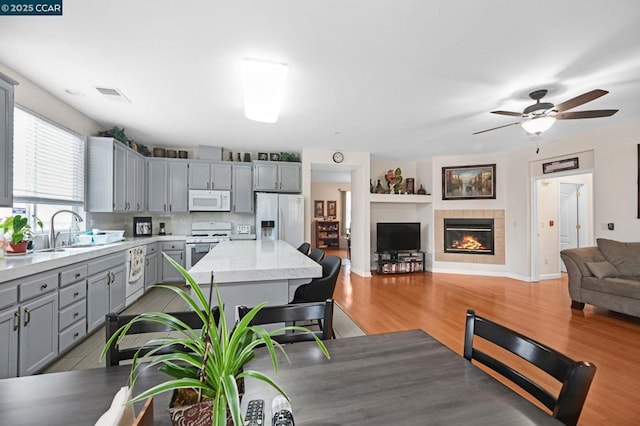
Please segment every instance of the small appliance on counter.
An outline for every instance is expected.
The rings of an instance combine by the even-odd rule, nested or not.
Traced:
[[[164,222],[160,222],[159,225],[159,235],[166,235],[165,223]]]
[[[148,236],[152,235],[152,217],[133,217],[133,237]]]

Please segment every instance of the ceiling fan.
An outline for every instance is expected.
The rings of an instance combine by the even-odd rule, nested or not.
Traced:
[[[528,95],[537,102],[525,108],[522,113],[507,111],[491,111],[491,113],[503,115],[521,117],[520,121],[480,131],[473,133],[474,135],[514,125],[521,125],[525,131],[530,134],[539,134],[547,130],[554,124],[556,120],[577,119],[607,117],[615,114],[618,110],[614,109],[566,112],[566,111],[594,100],[610,92],[598,89],[585,93],[557,105],[547,102],[539,102],[547,93],[547,89],[541,89],[532,92]]]

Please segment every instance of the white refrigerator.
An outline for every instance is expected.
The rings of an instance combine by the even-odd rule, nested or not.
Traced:
[[[304,199],[302,195],[296,194],[256,193],[256,231],[257,239],[262,239],[283,240],[296,248],[304,242]]]

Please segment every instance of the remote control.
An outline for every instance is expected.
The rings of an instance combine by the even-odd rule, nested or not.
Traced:
[[[294,426],[294,423],[291,405],[287,399],[281,395],[277,395],[272,401],[272,413],[273,417],[272,426]]]
[[[264,419],[264,400],[260,399],[256,399],[254,400],[250,400],[247,407],[247,412],[245,418],[245,422],[246,426],[262,426]]]

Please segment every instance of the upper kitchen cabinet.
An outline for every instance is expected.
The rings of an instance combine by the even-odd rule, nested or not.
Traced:
[[[188,177],[189,189],[208,190],[230,190],[232,178],[231,175],[231,165],[223,162],[214,162],[203,160],[192,160],[188,162]]]
[[[253,186],[254,191],[283,192],[299,193],[302,191],[301,174],[301,163],[284,162],[254,161],[253,166],[254,175]]]
[[[0,177],[0,206],[12,206],[13,202],[12,194],[13,188],[13,120],[14,98],[14,87],[18,83],[0,72]]]
[[[240,163],[232,165],[232,211],[236,213],[253,213],[253,201],[252,178],[252,165],[247,163],[245,164]]]
[[[188,172],[188,167],[187,162],[180,160],[176,160],[157,158],[147,160],[148,201],[147,210],[150,212],[187,212],[188,208],[188,196],[187,192]]]
[[[115,139],[106,137],[91,137],[88,141],[88,162],[87,166],[88,184],[88,212],[137,212],[145,210],[145,178],[146,162],[144,157],[130,149]]]

